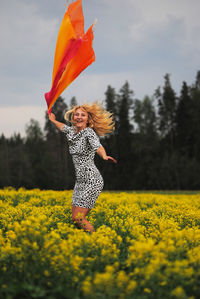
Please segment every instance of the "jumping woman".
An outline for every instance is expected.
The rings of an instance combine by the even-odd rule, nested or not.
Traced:
[[[73,163],[75,168],[76,179],[72,199],[72,220],[78,227],[83,229],[92,233],[95,231],[91,223],[87,221],[86,217],[91,209],[93,208],[99,195],[103,188],[104,183],[101,175],[94,163],[95,151],[102,159],[116,163],[118,162],[110,156],[107,156],[105,149],[100,143],[99,136],[104,136],[114,130],[114,122],[111,113],[103,109],[103,107],[95,102],[93,104],[77,105],[67,112],[65,114],[64,119],[71,122],[71,127],[65,124],[57,121],[54,114],[50,112],[49,117],[50,121],[61,131],[65,134],[68,141],[69,151],[72,156]]]

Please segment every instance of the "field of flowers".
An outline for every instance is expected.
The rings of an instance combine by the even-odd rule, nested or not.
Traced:
[[[94,209],[88,214],[88,219],[93,225],[96,231],[93,235],[76,228],[71,219],[71,203],[72,191],[51,191],[29,190],[8,188],[0,191],[0,298],[92,298],[106,298],[163,299],[176,298],[189,299],[200,298],[200,193],[187,195],[150,193],[126,193],[102,192]]]

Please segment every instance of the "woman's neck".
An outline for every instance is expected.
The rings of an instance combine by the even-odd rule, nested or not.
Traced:
[[[76,126],[76,132],[77,134],[81,131],[87,127],[83,127],[77,128]]]

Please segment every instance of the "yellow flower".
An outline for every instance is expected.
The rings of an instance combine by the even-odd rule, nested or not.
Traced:
[[[48,270],[45,270],[44,273],[44,275],[48,277],[49,275],[50,277],[50,274]]]
[[[6,233],[6,234],[8,238],[12,239],[16,239],[16,235],[14,231],[11,230]]]
[[[96,273],[95,277],[94,278],[93,283],[97,289],[102,289],[102,287],[106,289],[107,290],[111,289],[113,284],[113,274],[110,272],[106,272],[102,273]]]
[[[165,281],[164,281],[160,282],[161,287],[162,286],[164,286],[168,283]]]
[[[0,286],[4,289],[8,287],[6,286],[8,285],[4,284]]]
[[[154,294],[152,279],[157,279],[158,283],[157,288],[162,288],[169,283],[169,276],[179,275],[182,282],[187,281],[187,289],[192,291],[193,286],[198,283],[194,274],[200,266],[200,252],[199,248],[200,232],[199,226],[200,212],[200,194],[186,195],[176,195],[148,193],[122,192],[115,193],[103,192],[99,196],[95,209],[91,210],[88,219],[93,224],[98,218],[98,227],[93,235],[85,234],[84,230],[78,230],[71,221],[71,203],[72,191],[41,191],[37,189],[31,190],[7,188],[0,191],[0,217],[1,221],[0,238],[0,260],[3,277],[10,266],[15,267],[17,271],[22,272],[24,268],[29,267],[30,255],[35,263],[41,263],[41,265],[50,265],[40,274],[36,276],[50,287],[51,268],[55,275],[66,277],[70,273],[72,282],[81,283],[81,288],[85,297],[94,298],[98,296],[109,298],[114,292],[121,299],[132,298],[135,294],[137,286],[143,289],[146,297]],[[185,295],[184,285],[178,286],[171,292],[166,287],[167,297],[195,299],[189,294]],[[101,264],[101,271],[97,268]],[[146,286],[152,285],[151,289]],[[91,276],[86,276],[88,272]]]
[[[148,288],[144,288],[144,292],[147,293],[151,293],[151,290]]]
[[[105,268],[105,272],[110,272],[111,273],[115,272],[115,268],[113,266],[109,265],[108,264]]]
[[[70,262],[74,270],[79,270],[81,264],[83,260],[83,257],[77,256],[73,256],[72,255],[71,260]]]
[[[137,282],[133,280],[129,281],[129,282],[125,290],[125,291],[127,294],[131,294],[133,290],[137,287]]]
[[[172,295],[178,298],[186,298],[186,295],[184,289],[180,286],[176,287],[171,293]]]
[[[39,248],[39,247],[36,241],[34,241],[32,245],[32,247],[36,250],[40,249]]]
[[[82,286],[82,290],[86,296],[87,295],[88,295],[92,293],[92,286],[91,279],[92,278],[88,277],[84,280],[86,281],[83,281]]]
[[[122,270],[118,272],[116,282],[117,280],[117,286],[120,288],[127,284],[127,283],[129,279],[126,273]]]

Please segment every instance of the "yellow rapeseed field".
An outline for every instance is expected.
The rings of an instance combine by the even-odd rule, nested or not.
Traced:
[[[0,298],[100,298],[167,299],[174,298],[191,299],[200,298],[200,194],[176,195],[170,194],[123,192],[102,192],[94,208],[87,216],[97,232],[90,234],[81,229],[77,229],[71,219],[71,203],[72,191],[41,191],[37,189],[31,190],[6,188],[0,191]]]

